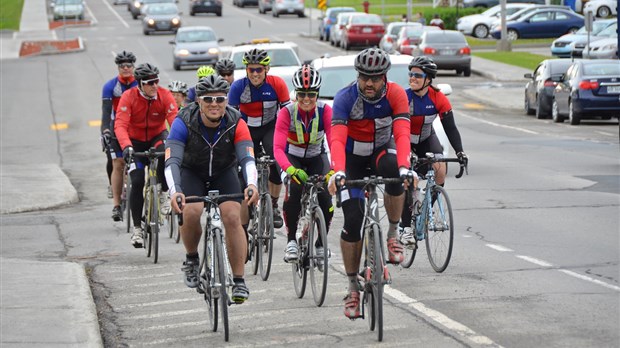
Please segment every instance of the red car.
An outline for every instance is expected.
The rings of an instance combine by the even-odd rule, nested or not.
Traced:
[[[343,29],[341,43],[341,47],[347,51],[352,46],[361,46],[366,47],[377,46],[385,32],[384,24],[380,16],[375,14],[357,13],[351,15],[349,22]]]

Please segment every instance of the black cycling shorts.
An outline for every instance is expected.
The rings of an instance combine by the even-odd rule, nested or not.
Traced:
[[[206,196],[209,190],[219,190],[219,194],[236,194],[242,192],[237,175],[237,166],[231,166],[230,168],[216,177],[210,178],[205,180],[194,172],[185,168],[181,168],[181,188],[186,197],[191,196]],[[242,197],[237,199],[222,199],[219,203],[227,201],[233,201],[242,202]]]

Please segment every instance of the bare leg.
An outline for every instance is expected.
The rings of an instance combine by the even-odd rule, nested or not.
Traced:
[[[446,170],[446,164],[443,162],[438,162],[433,164],[433,165],[435,172],[435,178],[436,184],[441,185],[445,184]]]
[[[113,159],[113,169],[111,177],[111,184],[113,195],[113,206],[120,206],[120,199],[122,191],[123,181],[123,174],[125,163],[123,159],[115,158],[117,159]]]
[[[184,207],[183,212],[184,224],[180,228],[180,232],[187,254],[197,253],[202,231],[200,223],[200,219],[203,209],[203,203],[189,203]]]

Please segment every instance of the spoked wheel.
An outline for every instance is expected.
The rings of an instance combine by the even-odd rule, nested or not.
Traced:
[[[260,216],[258,216],[258,211],[254,205],[251,209],[251,216],[254,216],[250,220],[248,229],[248,233],[251,238],[248,243],[248,250],[249,256],[252,260],[252,271],[255,276],[258,272],[260,261],[261,256],[258,235],[259,224],[258,223]]]
[[[379,228],[377,225],[373,225],[372,228],[374,244],[378,248],[374,250],[372,259],[374,260],[373,264],[371,267],[372,271],[371,278],[371,286],[373,295],[374,303],[372,316],[374,317],[376,322],[375,325],[377,332],[378,341],[382,342],[383,336],[383,303],[384,269],[384,262],[382,252]]]
[[[328,264],[329,252],[327,240],[326,226],[323,213],[320,207],[316,207],[313,213],[313,217],[308,236],[309,265],[311,282],[314,300],[316,305],[320,307],[324,302],[326,293],[328,276]],[[317,256],[316,245],[319,239],[321,240],[323,248],[323,256]]]
[[[126,181],[123,187],[123,191],[122,196],[123,194],[125,198],[124,201],[124,205],[125,207],[123,211],[124,211],[126,223],[126,231],[127,233],[131,233],[131,215],[130,194],[130,190],[131,188],[129,175],[126,176]]]
[[[299,257],[297,262],[292,263],[292,269],[293,281],[296,294],[298,298],[303,298],[305,291],[307,280],[307,269],[306,265],[308,264],[307,247],[302,246],[303,241],[299,238],[298,243],[300,250]]]
[[[433,219],[428,222],[426,237],[426,245],[428,257],[432,267],[438,273],[443,272],[448,266],[451,256],[453,244],[454,225],[453,220],[453,215],[450,201],[445,189],[439,186],[434,186],[432,195],[437,197],[432,207]]]
[[[151,230],[150,228],[152,243],[151,241],[153,252],[153,262],[156,263],[158,262],[158,248],[160,224],[160,208],[158,196],[157,187],[154,185],[152,189],[153,193],[152,205],[151,218]]]
[[[364,289],[363,294],[362,304],[364,313],[364,317],[367,321],[371,331],[374,331],[376,326],[375,309],[374,311],[375,301],[371,284],[367,284]]]
[[[200,280],[201,284],[200,287],[204,294],[204,298],[207,305],[208,312],[208,316],[210,327],[213,332],[217,331],[218,325],[218,299],[213,297],[213,289],[211,285],[213,282],[210,269],[212,253],[212,242],[209,240],[203,240],[203,250],[200,269]]]
[[[403,245],[404,261],[400,264],[403,268],[407,268],[411,267],[416,255],[417,251],[417,243],[413,245]],[[416,233],[415,229],[416,227],[415,214],[411,222],[411,227],[414,231],[413,232],[415,238]],[[413,208],[413,212],[420,211],[418,207],[420,203],[417,199]]]
[[[259,223],[259,230],[260,238],[259,236],[260,258],[260,271],[261,277],[264,281],[268,280],[272,261],[273,251],[274,228],[273,221],[273,208],[269,194],[265,194],[265,198],[261,198],[261,210],[262,210]]]
[[[151,209],[150,203],[151,199],[150,194],[147,190],[147,194],[145,196],[144,205],[143,224],[144,228],[143,230],[144,236],[143,241],[143,245],[145,249],[147,257],[151,257],[152,249],[151,227],[149,221],[150,223],[150,214],[148,210]]]
[[[215,261],[215,269],[217,270],[215,283],[218,284],[214,291],[219,293],[219,299],[218,299],[221,315],[221,319],[224,329],[225,342],[228,342],[229,338],[228,306],[229,303],[228,298],[226,282],[227,281],[226,272],[226,265],[224,259],[224,253],[222,249],[223,244],[221,238],[221,231],[213,231],[216,241],[213,249]]]

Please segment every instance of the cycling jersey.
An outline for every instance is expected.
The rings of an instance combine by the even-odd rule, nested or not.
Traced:
[[[157,94],[154,98],[149,99],[142,93],[138,87],[130,89],[122,95],[117,110],[114,128],[116,136],[122,149],[132,145],[132,139],[144,142],[148,141],[159,134],[166,130],[166,120],[170,125],[175,120],[178,111],[176,103],[170,91],[158,85]]]
[[[375,103],[371,104],[363,100],[360,95],[358,84],[354,83],[342,89],[335,95],[333,105],[331,152],[332,158],[332,168],[336,171],[345,171],[345,153],[360,156],[371,156],[379,148],[387,144],[393,135],[396,143],[398,167],[409,167],[409,120],[407,106],[407,96],[402,87],[392,82],[387,82],[385,95]]]
[[[324,144],[324,139],[330,139],[331,135],[331,127],[332,111],[331,107],[323,102],[319,101],[313,111],[307,112],[302,110],[297,107],[297,103],[290,104],[280,110],[276,123],[274,137],[274,155],[276,160],[282,169],[286,170],[291,165],[286,155],[287,154],[300,158],[310,158],[318,156],[326,152]]]
[[[191,87],[188,89],[187,96],[185,102],[186,105],[188,105],[193,102],[197,100],[196,99],[195,87]]]
[[[228,94],[230,105],[240,110],[243,118],[247,123],[248,127],[259,127],[267,124],[275,120],[279,108],[283,107],[290,103],[289,91],[283,79],[277,76],[267,75],[263,84],[258,87],[253,86],[247,77],[234,81]]]
[[[127,90],[138,85],[133,75],[126,79],[124,79],[119,75],[106,82],[103,87],[102,92],[102,98],[103,102],[102,109],[102,116],[101,131],[108,129],[113,129],[111,122],[114,118],[116,110],[122,94]]]

